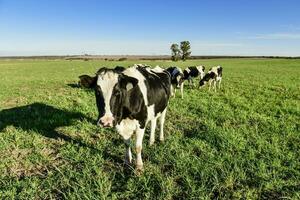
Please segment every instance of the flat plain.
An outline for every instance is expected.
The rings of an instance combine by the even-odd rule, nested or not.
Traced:
[[[182,199],[300,199],[300,60],[294,59],[202,59],[183,62],[159,61],[80,61],[52,60],[0,60],[0,199]],[[143,146],[144,173],[138,176],[135,171],[135,166],[125,167],[123,163],[125,147],[121,138],[114,129],[102,129],[96,126],[97,111],[93,91],[77,87],[78,76],[82,74],[94,75],[99,67],[129,66],[135,63],[143,63],[153,65],[186,67],[193,65],[205,65],[207,70],[210,66],[223,65],[223,76],[222,89],[215,92],[186,86],[183,100],[177,92],[177,97],[170,100],[165,126],[165,141],[160,143],[157,136],[154,146],[149,146],[149,130],[146,131]]]

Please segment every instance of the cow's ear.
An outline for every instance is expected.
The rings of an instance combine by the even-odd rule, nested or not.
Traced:
[[[80,85],[81,85],[86,88],[94,88],[96,84],[97,80],[97,76],[93,77],[91,77],[87,75],[81,75],[80,77],[79,75],[80,82],[79,80]]]
[[[130,91],[132,89],[137,86],[138,82],[138,79],[124,75],[120,75],[120,79],[119,82],[120,80],[119,84],[120,82],[120,87],[126,90],[126,91]]]

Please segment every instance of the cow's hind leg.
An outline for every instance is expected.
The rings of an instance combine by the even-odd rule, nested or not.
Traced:
[[[213,83],[214,90],[216,93],[216,80],[214,80]]]
[[[154,144],[155,140],[155,131],[157,122],[157,118],[153,119],[151,121],[150,139],[150,140],[149,144],[152,145]]]
[[[211,79],[210,81],[209,79],[209,91],[210,91],[212,83]]]
[[[137,155],[136,166],[137,170],[138,170],[142,171],[143,169],[143,163],[141,154],[142,150],[142,143],[145,129],[143,129],[137,128],[136,133],[136,157]]]
[[[162,113],[160,117],[160,141],[164,141],[164,125],[165,119],[167,108],[165,108],[165,109]]]

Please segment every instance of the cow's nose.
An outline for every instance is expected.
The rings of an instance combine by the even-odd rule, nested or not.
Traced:
[[[113,122],[114,118],[113,117],[105,116],[101,118],[100,118],[98,122],[97,123],[98,126],[105,127],[113,127]]]

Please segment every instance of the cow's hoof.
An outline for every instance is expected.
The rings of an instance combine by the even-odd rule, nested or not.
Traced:
[[[149,147],[150,146],[154,145],[154,141],[150,141],[149,143]]]
[[[139,176],[143,173],[144,169],[143,170],[143,165],[137,165],[136,168],[136,174]]]
[[[160,138],[160,142],[164,142],[164,138]]]
[[[125,159],[124,163],[126,166],[130,166],[132,164],[132,160],[130,159]]]

